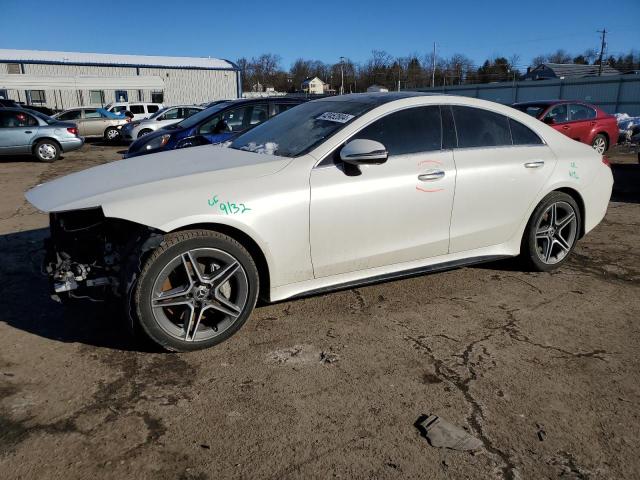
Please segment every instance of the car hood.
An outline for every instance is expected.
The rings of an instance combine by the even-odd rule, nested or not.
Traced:
[[[71,174],[37,186],[26,192],[26,199],[40,211],[53,212],[96,207],[102,207],[105,215],[127,218],[127,210],[131,207],[145,205],[145,209],[150,209],[149,205],[161,205],[171,202],[171,196],[180,197],[201,190],[208,190],[218,185],[228,185],[240,180],[273,174],[286,166],[292,159],[230,149],[219,146],[206,145],[182,150],[175,150],[137,157],[123,161],[116,161]]]

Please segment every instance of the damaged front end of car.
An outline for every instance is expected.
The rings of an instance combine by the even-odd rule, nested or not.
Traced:
[[[131,289],[146,253],[159,246],[163,240],[162,233],[149,227],[125,220],[105,217],[101,207],[50,213],[50,237],[45,240],[45,256],[43,269],[49,277],[51,284],[51,297],[58,302],[73,298],[81,298],[97,301],[102,301],[115,297],[124,298]]]

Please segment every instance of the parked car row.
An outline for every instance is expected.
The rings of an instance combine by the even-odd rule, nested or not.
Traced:
[[[109,104],[104,108],[78,107],[55,114],[52,118],[33,110],[34,107],[23,108],[23,118],[32,124],[38,123],[38,131],[32,130],[23,136],[17,135],[8,126],[0,127],[0,154],[33,153],[42,161],[51,161],[57,159],[60,153],[74,148],[68,139],[69,130],[63,137],[64,142],[51,138],[52,142],[56,141],[55,152],[49,148],[41,151],[45,154],[37,154],[41,150],[35,147],[47,130],[41,123],[52,126],[56,121],[72,122],[76,137],[89,138],[102,138],[108,142],[124,141],[131,144],[123,158],[129,158],[150,153],[229,141],[238,135],[297,105],[309,100],[304,97],[267,97],[261,98],[230,100],[220,100],[199,105],[179,105],[165,108],[163,104],[143,102],[117,102]],[[577,101],[558,100],[518,103],[511,106],[534,117],[574,140],[591,145],[601,155],[618,141],[618,125],[615,117],[592,105]],[[1,100],[0,108],[10,107],[14,109],[21,110],[12,100]],[[8,121],[7,125],[21,121]]]
[[[138,130],[139,135],[129,148],[123,158],[129,158],[146,154],[201,145],[221,143],[230,140],[236,136],[295,106],[308,100],[303,98],[272,97],[265,98],[233,100],[216,102],[211,106],[179,122],[165,126],[140,136],[144,129],[149,129],[156,121],[152,119],[142,122],[144,126]]]

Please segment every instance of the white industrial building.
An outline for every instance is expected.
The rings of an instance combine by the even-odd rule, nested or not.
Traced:
[[[166,105],[185,104],[196,104],[215,100],[240,98],[242,93],[240,71],[234,63],[226,60],[210,58],[149,56],[0,49],[0,98],[10,99],[30,105],[40,105],[55,109],[66,109],[83,105],[102,106],[115,101],[141,101],[162,103]]]

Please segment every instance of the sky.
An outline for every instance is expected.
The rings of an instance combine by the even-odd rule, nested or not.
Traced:
[[[232,60],[274,52],[282,57],[282,66],[287,69],[295,59],[300,57],[336,63],[341,55],[357,62],[367,61],[373,49],[384,50],[394,56],[430,53],[436,41],[438,55],[447,56],[460,52],[480,65],[487,57],[520,55],[518,66],[524,70],[534,56],[562,48],[573,54],[600,47],[599,29],[607,28],[608,54],[618,55],[633,49],[640,52],[640,0],[593,1],[589,0],[431,1],[424,0],[311,2],[282,0],[204,1],[149,0],[122,1],[12,0],[0,0],[0,48],[154,55],[214,57]]]

